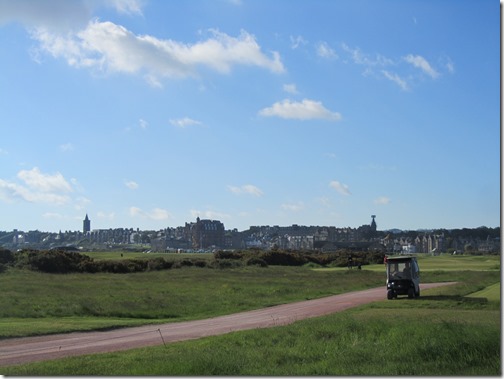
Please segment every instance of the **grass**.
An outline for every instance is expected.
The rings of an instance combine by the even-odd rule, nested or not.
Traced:
[[[130,350],[125,352],[92,355],[2,368],[5,375],[53,376],[60,375],[105,375],[122,376],[145,375],[179,376],[240,375],[258,376],[371,375],[413,375],[428,376],[451,375],[500,375],[500,310],[487,311],[446,309],[440,310],[422,310],[419,315],[415,308],[394,310],[392,318],[382,314],[375,309],[364,306],[347,311],[314,319],[303,320],[289,326],[237,332],[219,336],[155,347]],[[415,303],[410,300],[402,303]]]
[[[501,375],[500,338],[500,257],[448,257],[421,258],[422,282],[459,281],[457,285],[425,290],[419,299],[383,300],[332,315],[297,322],[289,326],[236,332],[224,335],[122,352],[77,357],[1,368],[3,375],[45,376],[68,375],[107,375],[120,376],[143,375],[181,376],[218,375],[287,376],[334,375],[413,375],[428,376],[451,375],[493,376]],[[92,329],[202,318],[293,301],[325,296],[370,287],[383,286],[385,295],[383,264],[356,270],[316,270],[305,267],[249,267],[221,270],[192,268],[133,274],[87,274],[53,275],[11,270],[0,275],[0,317],[0,335],[7,336],[16,333],[40,334],[72,330],[76,326]]]
[[[73,322],[75,330],[93,330],[98,323],[100,328],[186,320],[199,319],[290,302],[321,297],[353,290],[379,286],[383,284],[383,275],[375,272],[362,270],[320,273],[305,268],[271,266],[267,268],[249,267],[222,270],[190,267],[178,269],[127,274],[46,274],[28,271],[10,270],[0,275],[0,321],[0,338],[71,331]]]

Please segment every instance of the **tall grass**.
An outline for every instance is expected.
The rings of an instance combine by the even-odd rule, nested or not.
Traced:
[[[317,271],[303,267],[290,267],[272,266],[265,268],[252,266],[225,270],[191,267],[173,270],[122,274],[99,273],[51,274],[11,269],[0,275],[0,338],[64,332],[75,330],[87,330],[153,323],[199,319],[295,301],[321,297],[371,287],[384,286],[385,277],[383,272],[368,270]],[[465,295],[478,291],[500,280],[500,273],[496,271],[467,271],[455,272],[436,271],[422,273],[422,282],[460,281],[461,293],[456,295],[459,301],[469,302]],[[477,298],[470,303],[475,307],[481,306]],[[425,303],[419,302],[418,307]]]
[[[383,274],[361,270],[344,271],[337,273],[316,273],[306,268],[272,266],[267,268],[249,267],[222,270],[188,267],[174,270],[121,274],[98,273],[94,274],[77,273],[73,274],[46,274],[30,271],[10,270],[0,275],[0,337],[8,337],[68,331],[75,325],[75,330],[95,329],[98,323],[101,328],[149,323],[199,319],[307,299],[321,297],[353,290],[375,287],[383,284]],[[66,321],[63,327],[61,321]]]
[[[356,375],[411,375],[428,376],[451,375],[500,375],[500,324],[498,311],[489,311],[484,318],[484,322],[477,321],[479,317],[469,317],[473,322],[465,323],[466,315],[482,311],[469,311],[461,315],[455,310],[425,312],[424,318],[418,319],[415,312],[400,310],[398,318],[376,317],[375,310],[364,307],[341,313],[302,321],[291,325],[269,329],[253,330],[156,347],[131,350],[126,352],[95,355],[3,368],[3,373],[9,375],[109,375],[120,376],[143,375],[186,376],[233,375],[271,376]]]

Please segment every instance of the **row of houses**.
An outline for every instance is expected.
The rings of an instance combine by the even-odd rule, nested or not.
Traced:
[[[33,231],[25,233],[20,231],[0,232],[0,244],[8,248],[18,248],[22,247],[45,248],[74,245],[86,248],[103,248],[109,246],[140,244],[154,251],[187,250],[242,249],[252,248],[269,249],[276,247],[282,249],[332,251],[340,249],[361,250],[378,250],[388,253],[427,253],[477,251],[484,253],[491,253],[500,251],[500,228],[491,229],[485,228],[459,230],[457,234],[449,231],[439,233],[425,232],[386,233],[377,231],[374,214],[371,223],[355,228],[342,228],[322,226],[305,226],[294,224],[290,226],[252,226],[247,230],[240,232],[236,229],[226,230],[223,223],[217,220],[208,220],[197,218],[195,222],[190,222],[181,227],[163,229],[156,231],[142,231],[137,228],[91,229],[91,222],[86,214],[83,224],[83,231],[51,233]]]

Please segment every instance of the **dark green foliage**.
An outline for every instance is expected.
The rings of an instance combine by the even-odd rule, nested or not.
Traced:
[[[81,265],[82,265],[93,260],[89,257],[78,253],[69,252],[58,250],[41,251],[31,250],[23,250],[15,254],[16,266],[18,266],[48,273],[60,273],[81,272]]]
[[[169,261],[167,261],[161,257],[157,257],[157,258],[150,259],[147,264],[147,270],[150,271],[160,270],[169,269],[173,266],[173,262]]]
[[[301,266],[307,263],[308,261],[303,254],[294,252],[267,251],[260,254],[259,257],[263,260],[269,265],[297,266]]]
[[[0,248],[0,264],[9,264],[14,262],[15,261],[14,254],[9,250]]]
[[[262,267],[267,267],[268,265],[266,261],[260,258],[256,257],[252,257],[246,260],[246,265],[249,266],[256,265]]]
[[[234,259],[238,260],[239,259],[243,259],[244,254],[240,251],[228,251],[220,250],[214,253],[214,257],[216,260],[223,259]]]

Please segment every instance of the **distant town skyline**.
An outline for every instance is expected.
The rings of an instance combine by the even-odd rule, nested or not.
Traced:
[[[375,214],[379,230],[495,227],[500,225],[500,98],[501,4],[491,0],[467,1],[303,0],[299,1],[205,0],[166,1],[156,0],[70,0],[0,0],[0,102],[2,138],[0,142],[0,230],[82,230],[82,220],[87,212],[94,228],[134,228],[154,230],[178,226],[197,218],[219,220],[229,229],[245,230],[254,225],[319,225],[357,228]]]

